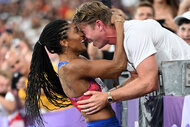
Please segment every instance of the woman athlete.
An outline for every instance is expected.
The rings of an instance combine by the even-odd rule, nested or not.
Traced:
[[[120,16],[113,15],[111,19],[112,27],[116,27],[117,40],[115,52],[113,60],[95,60],[91,61],[84,58],[79,55],[86,50],[85,43],[84,45],[85,38],[84,34],[79,30],[77,26],[65,20],[57,20],[53,21],[46,25],[41,34],[38,42],[35,44],[33,53],[28,81],[27,89],[26,106],[27,115],[31,117],[32,122],[36,122],[39,124],[43,124],[42,118],[40,114],[39,107],[41,88],[50,102],[59,107],[63,107],[68,106],[61,103],[66,100],[64,98],[68,97],[76,108],[81,111],[77,106],[77,101],[89,98],[91,96],[85,96],[82,94],[89,90],[96,91],[101,91],[100,85],[95,81],[95,77],[104,78],[116,78],[120,75],[122,71],[126,69],[126,62],[127,60],[123,46],[123,22],[124,22]],[[103,109],[91,115],[88,115],[82,112],[81,113],[85,119],[88,127],[101,125],[106,127],[110,126],[119,127],[119,123],[116,118],[113,110],[109,104]],[[49,52],[58,54],[59,58],[58,75],[54,70],[48,55],[46,51],[45,46]]]

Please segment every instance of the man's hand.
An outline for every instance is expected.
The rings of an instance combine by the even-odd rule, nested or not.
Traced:
[[[107,92],[102,92],[92,91],[88,91],[85,93],[83,94],[88,96],[91,95],[92,95],[89,99],[76,102],[80,105],[78,106],[81,110],[81,112],[86,113],[88,115],[92,114],[104,108],[108,102],[107,99]]]

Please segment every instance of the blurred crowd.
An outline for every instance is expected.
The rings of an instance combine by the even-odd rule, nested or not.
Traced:
[[[71,20],[75,12],[76,8],[80,6],[84,2],[91,0],[0,0],[0,119],[3,117],[7,117],[9,121],[9,127],[21,127],[28,126],[31,124],[26,122],[27,118],[25,115],[25,111],[24,109],[26,93],[27,79],[29,71],[32,54],[33,46],[37,42],[41,32],[44,26],[49,22],[56,19],[64,19]],[[127,20],[139,20],[154,19],[158,21],[161,25],[172,32],[177,34],[185,41],[190,45],[190,0],[111,0],[111,4],[112,12],[118,14],[122,16]],[[82,55],[86,56],[89,59],[112,59],[114,51],[114,46],[107,45],[101,49],[97,49],[91,44],[86,44],[88,47],[88,51]],[[48,102],[47,98],[44,96],[40,99],[42,100],[41,107],[43,113],[53,110],[60,110]],[[54,66],[55,70],[57,70],[58,59],[56,55],[49,55],[51,60]],[[69,101],[65,103],[70,103]]]

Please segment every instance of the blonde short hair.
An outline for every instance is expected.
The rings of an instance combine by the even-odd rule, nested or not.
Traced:
[[[112,14],[111,9],[106,6],[101,2],[97,1],[92,1],[90,2],[86,2],[81,5],[77,10],[72,20],[73,22],[74,23],[78,25],[81,24],[90,25],[94,25],[96,21],[97,20],[101,20],[105,25],[109,25],[112,23],[110,22]]]

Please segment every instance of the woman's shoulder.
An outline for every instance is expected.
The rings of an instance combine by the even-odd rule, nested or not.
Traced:
[[[66,66],[64,68],[71,71],[71,70],[75,70],[76,72],[77,69],[81,69],[83,65],[84,67],[87,63],[88,61],[89,60],[84,57],[76,59],[75,59],[74,59],[68,62]]]

